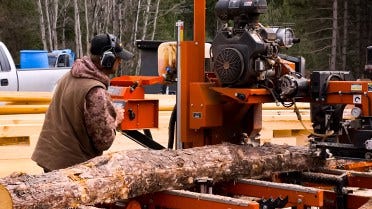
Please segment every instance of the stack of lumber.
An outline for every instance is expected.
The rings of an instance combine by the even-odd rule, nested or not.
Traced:
[[[1,101],[0,110],[0,115],[9,114],[28,114],[45,113],[51,100],[52,94],[51,92],[6,92],[2,91],[0,94],[0,103]]]
[[[42,171],[34,162],[29,159],[33,151],[44,120],[44,115],[51,101],[52,93],[48,92],[9,92],[1,91],[0,96],[0,177],[9,174],[15,171],[33,171],[30,173],[38,173]]]
[[[310,115],[310,103],[296,103],[297,107],[301,115],[303,126],[299,121],[293,107],[283,107],[282,105],[278,105],[274,103],[264,103],[263,106],[262,121],[261,140],[261,144],[268,142],[277,144],[300,145],[306,145],[308,136],[312,130]]]
[[[44,118],[44,114],[18,114],[14,115],[0,115],[0,176],[7,175],[15,171],[21,171],[35,173],[40,173],[41,169],[32,161],[30,159],[32,153],[36,144],[42,125]]]

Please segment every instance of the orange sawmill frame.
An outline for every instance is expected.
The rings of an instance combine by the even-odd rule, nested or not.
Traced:
[[[181,57],[181,73],[180,71],[181,79],[181,92],[177,92],[177,96],[181,97],[180,110],[181,108],[179,120],[180,122],[180,136],[185,148],[187,147],[200,146],[204,145],[204,134],[199,130],[192,130],[189,128],[190,120],[190,100],[192,96],[196,96],[190,90],[190,84],[196,82],[204,82],[204,70],[205,31],[206,13],[205,15],[206,0],[194,0],[194,11],[193,40],[189,41],[180,41]]]

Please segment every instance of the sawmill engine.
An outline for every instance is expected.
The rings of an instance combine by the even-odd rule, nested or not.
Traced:
[[[215,11],[218,18],[224,23],[224,27],[219,31],[212,43],[211,51],[213,55],[213,64],[212,68],[219,80],[222,86],[229,87],[252,87],[260,85],[271,87],[278,93],[279,97],[294,97],[301,93],[298,88],[306,85],[306,80],[297,72],[287,73],[291,71],[282,68],[286,65],[280,65],[281,56],[280,49],[290,48],[294,44],[299,42],[299,39],[295,38],[292,28],[278,27],[265,27],[258,22],[260,14],[265,13],[267,9],[267,4],[266,0],[219,0],[216,4]]]

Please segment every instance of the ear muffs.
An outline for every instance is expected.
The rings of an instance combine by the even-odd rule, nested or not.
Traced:
[[[101,58],[101,63],[100,63],[102,67],[107,68],[112,68],[114,64],[116,58],[115,54],[111,51],[116,45],[116,37],[110,34],[107,34],[107,37],[110,43],[111,47],[111,48],[104,52]]]
[[[113,52],[109,51],[105,51],[101,58],[101,66],[105,68],[112,68],[114,64],[116,57]]]

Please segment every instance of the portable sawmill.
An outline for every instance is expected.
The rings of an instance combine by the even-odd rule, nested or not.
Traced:
[[[372,151],[372,80],[353,80],[350,72],[338,71],[313,71],[308,79],[304,77],[305,67],[303,58],[286,55],[280,51],[300,42],[294,35],[293,29],[286,27],[266,27],[259,23],[259,15],[267,11],[267,2],[263,0],[219,0],[215,7],[216,16],[224,23],[224,27],[219,31],[211,44],[210,53],[210,70],[205,68],[205,12],[206,0],[194,0],[194,16],[193,41],[183,41],[183,22],[178,22],[177,58],[174,66],[167,66],[163,69],[159,69],[159,76],[123,76],[112,79],[110,92],[115,102],[125,108],[125,118],[121,125],[122,133],[143,146],[154,149],[165,149],[152,138],[149,129],[158,127],[159,100],[144,99],[144,86],[168,82],[177,82],[177,102],[170,121],[169,148],[183,149],[227,142],[236,144],[257,146],[262,126],[262,103],[276,102],[286,107],[294,107],[300,123],[301,117],[295,102],[309,102],[311,106],[311,118],[313,125],[313,132],[308,135],[311,149],[325,157],[335,156],[368,160],[362,166],[371,165]],[[368,197],[347,193],[344,187],[361,187],[372,190],[372,174],[344,170],[331,170],[324,173],[302,172],[292,172],[275,174],[276,181],[250,180],[243,180],[220,186],[224,188],[224,195],[212,193],[213,179],[206,178],[199,182],[201,192],[181,191],[167,191],[133,199],[121,208],[173,208],[177,209],[190,208],[278,208],[291,207],[300,209],[312,206],[322,208],[358,208],[368,201]],[[343,112],[346,105],[352,105],[352,118],[343,119]],[[368,48],[366,71],[370,72],[372,63],[372,49]],[[233,197],[237,194],[257,198],[247,203]],[[331,190],[317,188],[312,185],[324,185]]]

